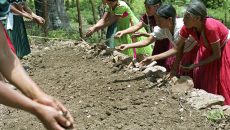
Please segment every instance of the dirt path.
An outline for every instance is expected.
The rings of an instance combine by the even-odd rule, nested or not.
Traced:
[[[183,102],[179,103],[179,99],[172,96],[167,88],[162,88],[152,87],[143,74],[137,72],[135,73],[122,70],[113,74],[111,65],[101,61],[105,60],[105,57],[101,57],[87,58],[86,54],[81,48],[71,47],[63,47],[47,51],[45,53],[34,56],[28,59],[31,69],[29,73],[32,77],[42,88],[46,92],[60,99],[70,110],[76,121],[75,126],[76,124],[78,130],[115,130],[119,129],[124,130],[211,130],[213,129],[204,116],[205,111],[197,111],[189,109]],[[0,111],[0,130],[43,130],[44,128],[35,117],[27,113],[18,110],[6,108],[1,106]],[[183,111],[180,111],[181,106],[187,108]]]

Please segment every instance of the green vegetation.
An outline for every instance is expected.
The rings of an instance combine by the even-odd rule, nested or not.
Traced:
[[[209,111],[207,117],[208,120],[212,122],[216,122],[224,118],[224,112],[222,110],[216,109],[212,109],[214,110]]]

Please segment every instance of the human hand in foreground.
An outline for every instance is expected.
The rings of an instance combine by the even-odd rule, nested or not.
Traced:
[[[67,121],[69,122],[71,127],[73,126],[73,122],[74,122],[73,118],[70,113],[64,106],[61,102],[56,99],[54,99],[54,98],[50,96],[45,94],[46,93],[41,93],[43,94],[39,94],[39,96],[37,96],[34,100],[34,101],[43,105],[52,107],[53,108],[58,111],[63,113],[66,120]]]
[[[73,124],[65,117],[61,111],[58,111],[52,107],[47,106],[37,103],[37,106],[35,108],[35,114],[38,118],[43,124],[47,130],[63,130],[71,128],[73,128]]]

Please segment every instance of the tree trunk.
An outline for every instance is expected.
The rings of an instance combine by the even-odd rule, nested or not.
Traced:
[[[78,15],[79,29],[80,37],[83,38],[82,24],[82,22],[80,10],[80,4],[79,0],[76,0],[77,9]]]
[[[98,7],[98,10],[100,18],[101,19],[105,12],[105,6],[102,2]],[[100,36],[100,40],[104,38],[102,37],[107,34],[106,33],[105,29],[101,29],[100,33],[101,31]]]
[[[91,4],[92,10],[94,21],[95,24],[97,22],[96,17],[95,8],[94,4],[92,0],[89,0],[90,4]]]
[[[48,15],[47,11],[48,13],[48,4],[47,0],[43,0],[43,3],[44,7],[43,5],[44,18],[46,21],[44,27],[43,25],[44,35],[46,38],[48,35],[48,26],[49,24]]]
[[[98,23],[97,22],[95,10],[95,6],[93,2],[93,0],[89,0],[90,4],[91,4],[93,16],[94,20],[94,24]],[[100,35],[100,34],[98,30],[97,32],[98,38]]]
[[[66,6],[67,11],[70,7],[70,4],[69,0],[66,0],[65,4]]]
[[[56,29],[60,28],[65,29],[71,29],[69,19],[67,16],[65,9],[64,2],[64,0],[47,0],[48,8],[48,21],[46,21],[50,24],[47,26],[51,29]],[[44,0],[35,0],[36,15],[37,14],[43,17],[43,18],[45,17],[45,13],[42,9],[44,8],[43,1]]]

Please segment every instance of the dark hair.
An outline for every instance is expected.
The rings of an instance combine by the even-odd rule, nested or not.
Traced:
[[[207,16],[207,11],[206,7],[203,2],[202,2],[199,0],[193,0],[187,7],[186,11],[196,16],[201,16],[202,20],[203,19]]]
[[[145,0],[144,4],[149,5],[155,5],[159,3],[160,4],[163,2],[160,0]]]
[[[176,16],[176,11],[174,7],[170,4],[166,4],[161,6],[157,9],[157,15],[164,18],[168,19],[168,18],[172,17],[173,21],[174,22],[175,22]]]

